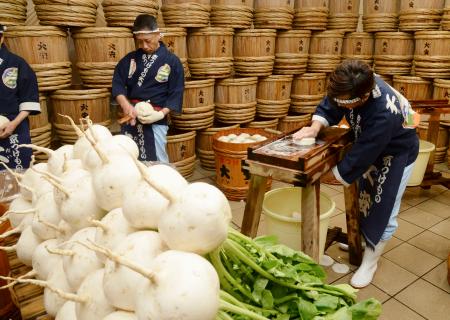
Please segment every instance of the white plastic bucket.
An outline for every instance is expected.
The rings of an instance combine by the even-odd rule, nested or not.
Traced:
[[[427,141],[419,140],[419,153],[416,160],[414,164],[413,171],[409,180],[407,186],[417,186],[421,184],[424,176],[429,159],[431,152],[435,149],[435,145]]]
[[[263,212],[265,216],[266,228],[267,234],[277,236],[280,243],[284,244],[296,250],[301,250],[301,204],[301,193],[304,188],[296,187],[287,187],[273,190],[266,193],[263,202]],[[330,199],[325,193],[320,193],[320,229],[319,227],[320,236],[319,247],[320,257],[322,257],[324,250],[327,233],[330,217],[335,208],[335,202]]]

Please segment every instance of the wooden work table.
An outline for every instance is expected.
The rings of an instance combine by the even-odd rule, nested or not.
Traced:
[[[351,132],[347,129],[335,127],[330,127],[321,132],[314,147],[295,151],[295,144],[292,148],[293,153],[271,152],[278,149],[278,143],[289,148],[289,141],[293,141],[290,134],[277,140],[272,140],[264,144],[248,150],[248,157],[245,166],[251,174],[247,199],[241,231],[251,237],[255,237],[257,232],[268,178],[285,182],[303,188],[300,199],[302,219],[302,251],[312,257],[315,261],[319,261],[319,254],[320,182],[320,177],[338,163],[347,148],[351,145],[352,137]],[[347,226],[347,235],[349,247],[350,263],[357,265],[361,263],[362,255],[361,240],[359,230],[359,216],[358,196],[356,182],[347,188],[344,188]]]

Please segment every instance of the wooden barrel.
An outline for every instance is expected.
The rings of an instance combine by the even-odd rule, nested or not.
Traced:
[[[314,0],[294,0],[294,13],[293,28],[296,29],[321,30],[325,30],[327,25],[328,16],[329,10],[329,0],[320,1]]]
[[[41,113],[37,115],[32,115],[28,116],[29,121],[30,129],[31,142],[36,145],[49,148],[51,144],[52,136],[52,127],[49,121],[48,111],[47,104],[47,97],[43,95],[40,95],[39,98],[41,110]],[[36,159],[41,161],[48,160],[48,156],[44,154],[33,151]]]
[[[225,78],[230,76],[232,72],[233,62],[233,29],[227,28],[222,28],[208,27],[204,28],[196,29],[188,34],[187,43],[189,69],[193,78]]]
[[[24,25],[27,18],[27,0],[10,0],[0,3],[0,24],[7,25],[7,26],[12,25]]]
[[[434,154],[434,163],[444,163],[445,159],[447,153],[449,141],[449,134],[448,129],[446,125],[440,125],[436,144]],[[421,122],[418,127],[418,131],[420,139],[427,140],[428,128],[429,125],[428,122]]]
[[[258,142],[252,143],[235,143],[225,142],[218,140],[221,136],[226,136],[230,134],[234,134],[238,135],[242,133],[246,133],[251,135],[258,134],[271,138],[274,134],[270,134],[262,129],[254,128],[238,128],[236,129],[230,129],[218,132],[213,137],[213,146],[216,162],[216,184],[222,191],[229,200],[238,201],[246,198],[248,194],[250,174],[242,169],[242,161],[247,158],[247,151],[248,147],[258,145]],[[269,189],[272,181],[268,181],[268,187]]]
[[[53,125],[58,136],[64,142],[70,143],[76,141],[77,137],[73,129],[68,122],[66,118],[60,116],[60,114],[69,116],[77,122],[81,118],[89,117],[92,122],[104,125],[108,125],[110,121],[110,110],[109,106],[110,100],[110,92],[106,89],[87,89],[85,90],[57,90],[50,95],[51,104],[53,109]]]
[[[256,112],[256,93],[258,78],[256,77],[248,77],[246,78],[230,78],[221,80],[216,83],[214,96],[216,108],[215,109],[215,119],[220,122],[228,124],[237,124],[249,122],[254,119]]]
[[[60,28],[49,26],[10,26],[7,31],[5,37],[6,44],[11,51],[25,59],[30,65],[36,74],[39,86],[39,91],[49,91],[68,87],[71,83],[72,77],[72,71],[69,56],[67,37],[67,33]]]
[[[329,15],[328,20],[327,29],[338,29],[342,31],[349,32],[355,32],[357,28],[359,16],[359,12],[360,0],[349,0],[345,1],[339,0],[329,0]]]
[[[427,80],[423,78],[412,76],[403,76],[395,75],[393,78],[393,86],[404,96],[409,100],[427,100],[432,98],[433,92],[433,88],[431,80]]]
[[[239,29],[243,29],[250,28],[252,24],[253,14],[254,0],[211,0],[211,14],[210,18],[211,26],[218,27],[222,27]]]
[[[164,27],[160,29],[163,37],[162,38],[163,43],[165,44],[168,50],[176,55],[180,60],[183,65],[185,78],[190,77],[190,73],[188,65],[187,56],[188,58],[187,49],[187,42],[186,37],[187,33],[185,28],[171,27]]]
[[[290,111],[296,113],[314,113],[317,106],[326,94],[326,73],[306,73],[302,75],[293,78],[291,93],[291,104]]]
[[[37,0],[33,0],[35,10],[38,18],[41,25],[63,26],[70,27],[86,27],[95,25],[97,16],[97,8],[100,3],[96,0],[82,0],[60,1]]]
[[[290,0],[254,0],[254,24],[255,28],[282,29],[291,29],[294,16],[294,2]]]
[[[230,129],[237,128],[240,126],[238,124],[232,125],[221,125],[217,123],[214,126],[206,129],[197,131],[196,140],[196,151],[200,161],[202,167],[207,170],[215,170],[215,157],[213,147],[213,137],[217,132]]]
[[[73,32],[72,36],[77,57],[77,66],[82,80],[85,87],[96,88],[110,88],[112,84],[112,79],[115,67],[119,60],[131,51],[135,50],[135,46],[132,33],[128,28],[96,27],[90,27],[77,30]]]
[[[267,76],[272,74],[275,57],[275,50],[276,30],[272,29],[247,29],[238,31],[235,35],[233,46],[234,66],[236,74],[242,76]]]
[[[400,0],[399,23],[399,29],[402,31],[438,30],[440,26],[441,16],[444,8],[445,0]]]
[[[388,75],[401,74],[410,75],[414,50],[414,40],[412,35],[404,32],[377,32],[375,35],[374,62],[375,66],[374,68],[375,72]]]
[[[393,76],[389,75],[376,74],[381,78],[381,79],[391,86],[393,86]]]
[[[125,1],[119,0],[103,0],[102,5],[105,17],[106,22],[109,27],[132,27],[135,19],[139,14],[148,14],[156,18],[158,16],[158,12],[160,4],[160,1],[156,0],[129,0]]]
[[[288,30],[288,31],[279,31],[276,39],[275,60],[273,72],[275,74],[288,74],[292,75],[305,73],[307,68],[308,56],[311,34],[311,30]]]
[[[365,32],[383,32],[398,31],[398,18],[399,0],[363,0],[363,28]]]
[[[194,131],[182,132],[184,131],[169,131],[167,137],[167,151],[170,163],[174,165],[179,172],[186,178],[192,176],[195,168],[195,162],[196,158],[195,153],[195,140],[196,132]]]
[[[450,3],[448,3],[446,8],[443,9],[443,13],[441,21],[441,29],[443,30],[450,31]]]
[[[246,124],[245,127],[252,128],[259,128],[266,129],[277,130],[277,128],[279,120],[278,118],[273,119],[259,118],[255,118],[255,120],[251,122]]]
[[[440,99],[445,99],[450,101],[450,80],[438,79],[434,79],[434,84],[433,82],[434,87],[433,94],[433,99],[439,100]]]
[[[273,75],[264,78],[260,78],[257,87],[257,92],[256,96],[257,100],[256,111],[256,115],[263,118],[278,118],[286,116],[288,113],[291,101],[290,96],[293,77],[292,75]]]
[[[207,128],[213,125],[214,117],[214,89],[215,79],[208,79],[206,80],[196,80],[186,81],[183,96],[183,100],[182,113],[180,114],[171,113],[171,120],[174,127],[180,130],[198,130]]]
[[[341,61],[341,56],[344,33],[336,30],[326,30],[328,31],[314,32],[312,35],[310,45],[308,65],[308,72],[332,72]]]
[[[373,35],[369,33],[365,32],[354,32],[345,35],[343,42],[342,55],[343,59],[355,59],[360,60],[372,66],[373,62],[374,40]]]
[[[161,8],[163,15],[165,26],[186,27],[196,28],[207,27],[209,23],[211,7],[210,0],[191,0],[187,1],[183,0],[162,0],[162,6]]]
[[[283,118],[280,118],[279,121],[277,129],[282,132],[286,134],[288,133],[292,133],[297,130],[309,124],[311,120],[311,114],[307,114],[303,115],[289,115]]]
[[[433,78],[450,78],[450,31],[421,31],[414,33],[415,40],[414,63],[415,73],[417,76]]]

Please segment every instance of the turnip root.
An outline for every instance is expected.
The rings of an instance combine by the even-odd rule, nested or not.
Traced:
[[[34,233],[31,226],[29,226],[23,230],[16,245],[16,253],[19,260],[24,264],[28,266],[32,266],[32,257],[34,252],[37,247],[43,240]]]
[[[186,180],[177,170],[173,168],[168,165],[162,164],[155,165],[149,166],[147,170],[148,178],[152,185],[156,190],[162,194],[172,202],[175,202],[179,198],[182,191],[189,184]]]
[[[18,147],[27,147],[32,149],[46,154],[49,156],[47,164],[49,172],[59,177],[64,171],[64,165],[65,161],[73,158],[73,145],[65,145],[55,150],[38,146],[31,144],[23,144]]]
[[[3,239],[9,236],[23,232],[27,227],[31,226],[33,220],[34,214],[26,213],[24,218],[21,222],[17,227],[0,234],[0,239]]]
[[[97,143],[98,147],[107,157],[112,155],[125,154],[137,159],[139,155],[139,150],[137,145],[132,138],[125,135],[114,135],[111,139],[103,140]],[[99,156],[97,152],[92,148],[83,156],[83,164],[85,168],[91,171],[95,170],[97,168],[103,164],[102,160]]]
[[[103,318],[102,320],[137,320],[135,313],[123,311],[117,311],[115,312],[110,314]],[[55,320],[57,320],[56,318]]]
[[[103,265],[97,257],[95,253],[76,242],[78,241],[85,242],[89,240],[94,242],[96,229],[97,228],[91,227],[78,230],[64,246],[62,251],[54,248],[47,248],[50,252],[63,255],[62,259],[64,271],[68,282],[73,290],[77,291],[81,283],[88,274],[96,270],[100,269]]]
[[[137,229],[131,226],[129,222],[124,218],[123,213],[121,208],[116,208],[103,217],[101,221],[92,220],[91,223],[96,226],[95,241],[98,245],[103,246],[110,249],[114,249],[118,245],[123,242],[123,241],[128,235],[137,231]],[[107,259],[103,254],[98,254],[98,258],[103,262]]]
[[[57,313],[55,319],[56,320],[77,320],[76,316],[75,307],[75,302],[71,301],[66,301]]]
[[[181,193],[180,199],[171,205],[167,213],[161,216],[158,228],[162,238],[171,249],[194,252],[202,255],[208,253],[216,248],[227,238],[229,225],[232,215],[228,200],[220,190],[210,184],[202,182],[197,182],[189,184]]]
[[[66,275],[63,269],[63,264],[61,259],[53,265],[53,269],[47,280],[47,284],[53,288],[56,288],[63,292],[69,293],[73,293],[73,291],[67,280]],[[48,288],[45,288],[44,293],[44,306],[47,312],[50,316],[55,317],[61,307],[65,304],[66,300],[57,293],[53,291]]]
[[[11,201],[8,211],[0,218],[0,221],[5,221],[3,220],[9,219],[11,227],[15,228],[21,223],[24,218],[24,214],[31,214],[35,211],[30,201],[26,200],[23,196],[19,195],[18,197]]]
[[[147,279],[140,284],[136,291],[135,297],[136,301],[136,315],[139,320],[147,320],[151,319],[166,320],[182,319],[185,320],[214,320],[219,309],[219,278],[213,266],[204,258],[196,254],[172,250],[164,252],[155,258],[152,268],[154,275],[153,279]]]
[[[59,214],[59,210],[55,201],[53,192],[48,192],[40,197],[36,202],[35,206],[36,212],[33,218],[32,225],[33,232],[42,239],[45,240],[56,238],[59,234],[57,227],[61,219]]]
[[[36,271],[37,279],[42,280],[48,280],[49,275],[53,273],[55,267],[58,263],[62,263],[61,255],[53,254],[49,253],[46,247],[57,247],[60,241],[56,239],[50,239],[40,243],[35,249],[33,253],[31,258],[33,270]]]
[[[103,289],[106,297],[110,304],[119,309],[130,311],[135,311],[134,293],[138,284],[146,279],[142,275],[120,264],[108,259],[105,264],[105,274],[103,282]],[[154,258],[164,250],[167,249],[165,245],[157,232],[151,231],[140,231],[129,235],[114,249],[114,253],[131,260],[137,264],[144,268],[150,268]]]

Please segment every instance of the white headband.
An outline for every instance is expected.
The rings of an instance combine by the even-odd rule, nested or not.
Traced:
[[[160,29],[158,28],[154,30],[149,31],[151,30],[149,30],[133,31],[133,34],[146,34],[159,33],[160,31]]]
[[[4,27],[0,29],[0,34],[4,33],[7,29],[7,26],[2,26]]]
[[[346,100],[342,99],[334,98],[333,100],[338,103],[341,104],[351,104],[357,102],[361,100],[361,98],[357,97],[353,99],[344,99]]]

